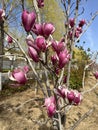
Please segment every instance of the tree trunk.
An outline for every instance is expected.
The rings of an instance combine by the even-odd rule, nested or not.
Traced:
[[[0,55],[3,55],[4,53],[4,22],[2,21],[0,21]],[[0,72],[4,71],[3,70],[3,58],[4,57],[0,56]]]

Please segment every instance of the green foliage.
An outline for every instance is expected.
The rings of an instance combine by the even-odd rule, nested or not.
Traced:
[[[79,90],[82,86],[82,79],[83,77],[84,65],[85,67],[84,63],[80,62],[82,63],[78,63],[78,68],[77,69],[73,68],[72,68],[71,72],[70,83],[71,88]]]
[[[65,31],[64,22],[64,18],[65,20],[64,15],[64,14],[57,1],[53,0],[52,1],[50,0],[45,0],[45,6],[41,12],[43,20],[44,21],[48,22],[52,22],[55,26],[56,30],[54,34],[54,38],[56,38],[58,40],[61,38]]]
[[[88,54],[87,53],[83,48],[84,47],[78,47],[80,48],[75,47],[74,50],[73,56],[73,60],[75,61],[72,65],[71,73],[70,82],[70,87],[74,89],[78,89],[79,90],[82,86],[82,81],[85,64],[86,65],[90,59]],[[87,76],[87,71],[86,73],[86,78]]]
[[[89,54],[87,54],[87,53],[83,48],[82,46],[78,47],[74,47],[73,58],[74,59],[80,62],[82,61],[85,62],[91,58],[89,58]]]

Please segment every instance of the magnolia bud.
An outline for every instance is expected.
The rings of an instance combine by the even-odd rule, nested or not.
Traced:
[[[9,73],[9,78],[14,81],[16,81],[20,84],[25,84],[27,80],[26,75],[25,71],[24,73],[22,69],[18,68],[13,71],[14,72]]]
[[[67,94],[67,98],[70,104],[71,103],[72,103],[75,97],[75,95],[73,91],[69,91]]]
[[[76,94],[75,92],[75,97],[73,103],[74,101],[74,105],[77,105],[81,102],[82,98],[81,94],[77,92]]]
[[[69,25],[72,27],[74,27],[75,21],[75,20],[76,19],[73,18],[69,19]]]
[[[55,98],[54,96],[50,96],[52,97],[45,98],[45,104],[46,108],[49,104],[53,103],[54,105],[56,103]]]
[[[29,32],[33,26],[35,22],[36,18],[36,16],[35,12],[33,12],[29,13],[28,11],[24,10],[22,14],[22,22],[24,27],[27,32]]]
[[[44,37],[42,36],[38,36],[35,41],[35,43],[39,49],[40,51],[45,52],[47,48],[46,46],[46,42]]]
[[[45,38],[48,38],[50,34],[53,34],[55,30],[55,28],[52,23],[44,23],[43,26],[43,31]]]
[[[62,86],[59,86],[57,90],[56,89],[56,94],[57,94],[63,98],[65,98],[67,93],[68,91],[69,93],[68,89]]]
[[[23,69],[24,72],[27,73],[28,73],[30,69],[29,66],[24,66]]]
[[[5,11],[2,9],[0,9],[0,22],[2,20],[5,15]]]
[[[95,78],[98,79],[98,72],[97,70],[94,74]]]
[[[68,62],[70,58],[70,55],[66,49],[64,51],[60,52],[59,56],[58,54],[59,62],[59,68],[62,69]]]
[[[39,35],[43,36],[43,28],[42,30],[43,26],[42,24],[36,24],[38,23],[34,24],[33,29],[32,27],[32,31],[37,35]]]
[[[40,8],[44,6],[44,0],[37,0],[38,7]]]
[[[86,22],[83,18],[81,21],[80,19],[79,26],[79,27],[83,27],[84,24],[86,24]]]
[[[53,104],[51,104],[47,107],[47,111],[48,115],[50,118],[54,115],[56,111],[56,107],[55,104],[51,103]]]
[[[7,34],[6,40],[8,43],[12,43],[13,41],[12,37],[8,35]]]
[[[51,55],[51,60],[53,65],[57,64],[58,59],[57,55],[53,55],[52,57]]]
[[[52,46],[54,50],[54,52],[55,50],[58,55],[61,51],[63,51],[65,47],[64,42],[60,41],[61,42],[54,41],[52,42]]]
[[[28,53],[31,58],[36,62],[40,61],[39,60],[39,56],[37,50],[32,47],[29,46],[28,49]]]

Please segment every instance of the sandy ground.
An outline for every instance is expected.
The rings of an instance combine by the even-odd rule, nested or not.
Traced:
[[[50,124],[45,122],[45,118],[47,118],[45,108],[42,107],[43,101],[44,100],[40,100],[40,96],[42,98],[41,94],[35,95],[34,89],[29,88],[29,89],[23,92],[17,93],[15,94],[2,99],[1,97],[0,102],[0,130],[52,130],[52,128],[50,128]],[[81,104],[77,107],[77,106],[70,107],[72,108],[67,112],[66,129],[68,130],[72,130],[73,127],[70,126],[74,126],[72,125],[76,124],[75,130],[98,130],[98,86],[96,89],[91,92],[86,94],[83,96],[83,100]],[[96,82],[96,80],[91,75],[87,81],[85,87],[85,89],[90,89]],[[83,120],[78,124],[77,122],[78,120]],[[41,126],[40,127],[40,122],[44,124]],[[22,104],[25,103],[27,104]],[[26,102],[27,101],[29,102]]]

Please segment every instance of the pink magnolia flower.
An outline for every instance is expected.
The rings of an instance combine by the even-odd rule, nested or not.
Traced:
[[[28,67],[27,65],[23,67],[23,71],[26,73],[28,73],[30,69],[29,66]]]
[[[8,35],[7,34],[6,40],[8,43],[12,43],[13,41],[12,37]]]
[[[74,18],[70,18],[69,20],[69,24],[72,28],[73,26],[74,28],[75,20]]]
[[[52,97],[45,98],[45,103],[44,103],[46,107],[52,103],[55,104],[56,103],[55,98],[54,96],[50,96]]]
[[[75,98],[75,94],[74,91],[71,91],[67,92],[67,98],[70,104],[71,103],[73,102]]]
[[[44,0],[37,0],[38,7],[40,8],[44,6]]]
[[[51,60],[53,65],[56,65],[58,61],[58,57],[55,53],[55,55],[51,56]]]
[[[40,51],[45,52],[47,48],[47,46],[45,38],[42,36],[38,36],[35,40],[35,44],[36,44]]]
[[[94,74],[95,78],[98,79],[98,72],[97,70]]]
[[[68,38],[72,39],[72,31],[69,31],[68,34]]]
[[[65,46],[63,41],[57,42],[58,41],[53,41],[52,43],[52,47],[54,50],[54,52],[55,50],[58,55],[61,51],[63,51],[65,47]]]
[[[82,28],[81,27],[77,27],[75,31],[75,37],[78,38],[82,32]]]
[[[35,22],[36,18],[36,16],[35,12],[33,12],[29,13],[28,11],[24,10],[22,14],[22,22],[24,27],[27,32],[29,32],[33,26]]]
[[[31,58],[36,62],[39,62],[39,56],[37,50],[30,46],[28,48],[28,53]]]
[[[0,22],[5,15],[5,11],[2,9],[0,9]]]
[[[80,32],[76,30],[75,32],[75,36],[77,39],[80,35]]]
[[[55,68],[55,72],[58,76],[60,72],[60,69],[57,67]]]
[[[51,118],[55,113],[56,112],[56,108],[55,104],[51,103],[47,108],[47,112],[49,117]]]
[[[28,46],[32,46],[33,43],[34,45],[34,40],[31,34],[29,34],[26,38],[26,42]]]
[[[27,80],[26,73],[24,73],[22,69],[18,68],[16,69],[11,72],[9,72],[9,78],[14,81],[16,81],[20,84],[25,84]]]
[[[86,21],[83,19],[79,21],[79,27],[83,27],[84,25],[85,23],[86,25]]]
[[[62,97],[63,98],[65,98],[67,93],[70,91],[66,88],[62,86],[59,86],[57,90],[55,90],[55,93]]]
[[[37,35],[39,35],[43,36],[44,35],[43,32],[43,24],[39,24],[38,23],[34,24],[33,28],[32,29],[32,31]]]
[[[45,23],[41,24],[35,24],[32,29],[32,30],[36,35],[40,35],[46,37],[44,38],[48,38],[50,34],[53,34],[55,30],[55,29],[52,23]]]
[[[29,34],[26,39],[26,41],[27,45],[32,47],[36,50],[38,51],[36,52],[40,52],[40,50],[37,46],[34,39],[33,40],[32,35]]]
[[[78,91],[72,90],[68,92],[67,91],[67,96],[66,96],[70,104],[71,102],[73,105],[77,105],[80,104],[81,100],[82,100],[82,96]]]
[[[82,99],[82,96],[79,92],[75,92],[75,97],[73,101],[74,102],[74,106],[75,105],[81,104],[80,103]]]
[[[82,32],[82,28],[81,27],[77,27],[76,30],[77,32],[78,30],[81,35]]]
[[[56,110],[56,103],[55,98],[56,97],[52,96],[45,99],[45,104],[47,111],[49,117],[51,117],[55,114]]]
[[[58,54],[59,62],[59,68],[62,69],[68,62],[70,58],[70,55],[66,49],[64,51],[60,52],[59,56]]]
[[[43,23],[43,29],[44,37],[48,38],[50,34],[53,34],[55,30],[55,28],[52,23]]]

